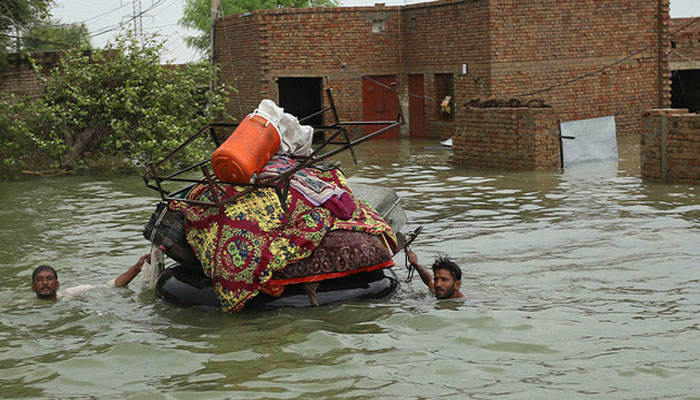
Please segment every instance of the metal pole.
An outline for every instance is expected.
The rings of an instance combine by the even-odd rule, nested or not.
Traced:
[[[212,67],[214,67],[216,62],[216,20],[218,16],[218,12],[220,5],[220,0],[211,0],[210,19],[211,17],[210,46],[210,62]],[[214,92],[213,91],[215,87],[215,80],[213,77],[210,83],[210,91]]]

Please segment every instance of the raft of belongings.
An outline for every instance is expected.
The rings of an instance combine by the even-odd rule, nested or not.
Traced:
[[[206,202],[215,202],[210,186],[203,182],[191,186],[181,200],[171,200],[158,206],[143,234],[167,254],[192,272],[202,271],[209,279],[221,309],[228,312],[237,312],[258,295],[277,297],[283,296],[287,287],[302,284],[308,295],[310,305],[318,305],[316,297],[317,282],[377,271],[395,266],[391,258],[397,247],[397,238],[388,223],[369,205],[354,196],[336,163],[324,161],[296,171],[290,178],[284,206],[280,203],[279,193],[273,187],[261,187],[231,202],[215,207],[200,205]],[[292,157],[309,155],[312,130],[300,125],[297,120],[266,99],[251,116],[261,119],[256,128],[267,129],[269,123],[279,136],[279,142],[260,146],[276,150],[276,154],[263,163],[258,160],[221,160],[223,147],[235,140],[249,147],[252,139],[235,139],[240,127],[213,153],[212,164],[217,177],[223,181],[239,180],[243,182],[273,177],[294,170],[299,163]],[[235,183],[222,188],[222,197],[230,198],[248,189]],[[240,152],[229,149],[228,155],[240,158]],[[253,149],[254,157],[260,157],[259,149]],[[168,228],[174,232],[164,234]]]

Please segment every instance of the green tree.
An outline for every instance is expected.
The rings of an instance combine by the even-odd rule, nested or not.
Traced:
[[[4,68],[6,64],[6,56],[8,51],[19,51],[21,47],[20,33],[25,27],[43,19],[48,18],[50,9],[55,0],[0,0],[0,69]]]
[[[88,29],[84,23],[68,24],[62,24],[58,21],[52,19],[45,23],[41,23],[30,26],[23,34],[22,38],[23,50],[28,51],[65,50],[71,48],[85,48],[90,47],[90,37]]]
[[[21,167],[41,155],[43,163],[53,168],[68,169],[105,159],[118,160],[120,164],[141,165],[149,161],[156,161],[222,113],[226,94],[226,88],[221,86],[210,92],[207,85],[216,72],[208,63],[169,66],[160,64],[160,56],[164,50],[163,43],[152,38],[143,46],[128,32],[119,36],[103,51],[70,51],[62,58],[60,66],[52,70],[45,82],[47,91],[32,105],[17,106],[19,100],[15,99],[12,108],[5,104],[0,104],[0,125],[5,122],[6,126],[0,133],[0,152],[6,167]],[[204,149],[192,149],[189,159],[181,161],[189,162],[202,156]],[[13,149],[24,153],[11,153]],[[8,110],[15,110],[14,115]]]
[[[198,31],[198,35],[186,37],[185,40],[188,46],[203,52],[210,48],[211,13],[211,0],[185,0],[183,8],[183,16],[179,23],[184,27],[194,29]],[[220,15],[229,15],[243,13],[261,9],[272,9],[288,7],[298,8],[315,7],[328,7],[337,6],[336,0],[221,0],[220,11]]]
[[[3,166],[7,168],[14,169],[26,166],[29,156],[28,148],[35,148],[35,143],[29,123],[32,118],[26,111],[34,109],[33,103],[27,97],[19,97],[11,93],[0,93],[0,154]]]

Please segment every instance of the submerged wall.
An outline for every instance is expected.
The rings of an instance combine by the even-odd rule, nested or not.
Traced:
[[[460,110],[453,142],[454,154],[450,160],[454,163],[473,168],[494,168],[514,170],[539,170],[557,168],[561,166],[558,120],[557,112],[551,108],[486,108],[468,107]]]
[[[643,117],[641,144],[641,174],[644,179],[661,182],[700,184],[700,115],[688,113],[685,109],[661,109],[648,111]]]

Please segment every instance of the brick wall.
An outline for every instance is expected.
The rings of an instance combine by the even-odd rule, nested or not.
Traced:
[[[404,83],[408,74],[422,74],[424,78],[425,114],[429,132],[433,137],[446,138],[451,137],[455,131],[455,122],[438,122],[437,115],[442,96],[436,93],[435,74],[453,74],[455,85],[454,99],[456,106],[475,97],[487,97],[491,96],[490,79],[490,58],[489,2],[484,0],[470,1],[447,1],[410,5],[402,8],[401,32],[402,39],[400,56]],[[462,64],[466,64],[468,75],[461,75]],[[404,95],[408,95],[406,85],[402,85]],[[462,107],[455,107],[456,117]]]
[[[226,111],[237,120],[251,112],[263,98],[261,91],[261,75],[266,67],[263,63],[261,50],[264,46],[261,30],[261,21],[259,16],[250,15],[228,17],[217,25],[215,56],[220,69],[219,76],[221,82],[226,83],[234,87],[237,92],[231,95]]]
[[[558,118],[556,111],[550,108],[481,108],[467,107],[460,111],[458,129],[453,139],[454,154],[451,158],[451,162],[474,168],[494,168],[516,170],[536,170],[556,168],[560,167],[560,152]]]
[[[237,65],[239,96],[246,105],[242,113],[249,112],[262,97],[278,100],[276,77],[324,77],[324,86],[334,88],[341,119],[362,119],[362,92],[360,75],[398,75],[400,95],[406,111],[408,99],[407,74],[422,74],[424,79],[425,115],[431,137],[449,137],[461,128],[456,123],[437,121],[438,105],[442,96],[436,95],[435,74],[454,74],[456,113],[463,111],[459,105],[472,98],[507,97],[542,98],[555,107],[563,121],[615,115],[620,135],[638,133],[642,110],[668,107],[670,103],[670,76],[666,54],[670,50],[669,31],[669,0],[628,0],[623,5],[605,0],[584,0],[573,2],[554,0],[444,0],[400,7],[366,7],[260,10],[245,16],[229,16],[219,22],[217,47],[218,61],[223,65],[222,80],[231,81],[232,73],[225,64]],[[373,23],[381,20],[381,32],[373,32]],[[461,65],[467,65],[468,74],[461,74]],[[531,93],[552,86],[547,92]]]
[[[222,65],[221,80],[232,82],[232,64],[238,78],[234,84],[240,91],[239,96],[244,103],[243,114],[250,112],[263,97],[279,101],[276,77],[324,77],[324,88],[329,87],[334,90],[334,99],[342,120],[362,120],[362,89],[361,74],[372,75],[394,75],[399,69],[398,63],[399,43],[398,39],[399,11],[398,7],[355,7],[351,8],[325,8],[257,10],[244,17],[235,15],[223,18],[217,25],[217,61]],[[381,27],[379,32],[373,32],[373,23]],[[238,105],[235,100],[231,110],[237,109]]]
[[[622,4],[605,0],[556,1],[548,0],[531,0],[526,2],[509,0],[493,0],[491,51],[493,96],[499,98],[519,97],[524,98],[542,98],[557,109],[563,121],[615,115],[618,135],[639,133],[640,114],[648,108],[664,108],[670,106],[670,76],[665,58],[661,56],[669,44],[663,35],[668,33],[668,1],[628,0]],[[589,76],[541,93],[530,94],[590,74]],[[606,67],[600,74],[594,72]]]
[[[700,115],[687,113],[687,110],[679,109],[663,109],[649,111],[643,117],[641,141],[641,173],[643,178],[654,181],[665,182],[700,184]]]
[[[35,98],[42,94],[45,88],[32,66],[29,59],[26,55],[14,53],[8,55],[8,64],[6,68],[0,72],[0,92],[29,96]],[[62,53],[57,51],[51,51],[49,52],[37,52],[31,53],[31,57],[34,59],[35,63],[41,67],[41,74],[47,76],[50,70],[58,64]]]
[[[681,29],[679,32],[671,35],[671,47],[669,57],[669,61],[671,64],[671,70],[700,69],[700,21],[696,21],[698,18],[672,18],[669,32],[675,32]]]

